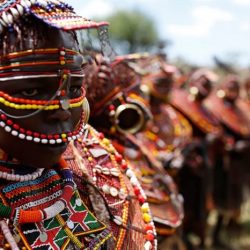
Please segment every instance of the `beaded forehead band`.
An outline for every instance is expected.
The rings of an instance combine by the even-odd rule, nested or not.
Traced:
[[[30,114],[19,116],[14,116],[1,110],[3,113],[12,118],[20,119],[32,116],[38,113],[42,110],[52,110],[61,108],[65,110],[71,108],[81,107],[85,94],[84,88],[80,97],[69,100],[66,96],[66,88],[68,92],[71,77],[76,77],[83,78],[84,76],[82,69],[82,66],[87,63],[87,62],[81,54],[73,50],[61,48],[47,48],[45,49],[37,49],[10,53],[1,57],[2,65],[0,68],[0,82],[5,81],[22,79],[59,77],[59,84],[58,89],[50,100],[35,100],[19,98],[14,98],[0,90],[0,103],[8,107],[16,109],[38,110]],[[58,70],[44,71],[44,68],[49,66],[54,66],[60,69]],[[75,56],[79,59],[77,63],[75,63]],[[66,67],[70,69],[67,69],[60,70],[62,68]],[[61,100],[55,100],[58,96]],[[32,72],[28,71],[32,67]]]

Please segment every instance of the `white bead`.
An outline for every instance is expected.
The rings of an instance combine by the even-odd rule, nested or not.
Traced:
[[[126,173],[127,177],[131,178],[134,174],[133,173],[131,169],[127,169]]]
[[[72,137],[73,140],[76,140],[77,138],[74,134]]]
[[[67,226],[71,229],[75,228],[74,227],[74,223],[70,220],[67,221]]]
[[[120,173],[120,172],[117,168],[114,168],[110,169],[111,176],[112,175],[116,177],[118,177]]]
[[[14,130],[12,132],[11,130],[11,134],[14,136],[18,136],[18,132]]]
[[[144,250],[151,250],[152,248],[152,243],[149,241],[147,241],[144,245]]]
[[[30,0],[31,4],[35,4],[36,0]]]
[[[43,139],[42,138],[41,143],[46,144],[48,143],[48,139]]]
[[[113,219],[114,223],[116,223],[118,225],[122,225],[122,218],[121,217],[116,215],[117,216],[113,216],[116,218]]]
[[[134,186],[138,185],[138,181],[136,177],[134,176],[132,176],[130,180],[131,184]]]
[[[33,140],[33,137],[31,136],[26,136],[26,140],[31,141]]]
[[[59,144],[62,143],[62,139],[57,139],[56,142],[57,143]]]
[[[28,8],[29,7],[26,2],[25,0],[21,0],[20,3],[24,8]]]
[[[39,143],[41,141],[40,138],[35,137],[34,140],[34,142]]]
[[[31,5],[31,2],[29,0],[25,0],[26,4],[28,7],[28,9]]]
[[[106,184],[105,183],[102,187],[102,189],[105,194],[109,194],[110,192],[110,186]]]
[[[16,4],[16,7],[20,15],[23,15],[24,9],[20,4]]]
[[[81,206],[82,202],[81,203],[81,199],[77,198],[79,199],[76,199],[76,204],[77,206]]]
[[[54,144],[57,142],[53,139],[51,139],[50,138],[49,143],[53,145]]]
[[[2,121],[1,120],[0,125],[1,127],[5,127],[5,123]]]
[[[116,197],[118,194],[118,190],[116,188],[112,187],[110,189],[110,194],[114,197]]]
[[[103,169],[102,167],[102,173],[106,175],[109,175],[110,174],[110,170],[108,168],[104,167]]]
[[[25,139],[25,135],[24,134],[20,134],[17,136],[21,139]]]
[[[7,126],[4,127],[4,128],[6,132],[10,132],[12,130],[11,127]]]
[[[2,14],[2,18],[4,22],[8,25],[9,24],[11,24],[11,22],[9,22],[9,19],[6,12],[3,11]]]
[[[69,137],[67,139],[69,142],[73,140],[71,139],[73,138]]]
[[[0,22],[4,27],[8,26],[8,24],[4,22],[5,21],[1,18],[0,17]]]

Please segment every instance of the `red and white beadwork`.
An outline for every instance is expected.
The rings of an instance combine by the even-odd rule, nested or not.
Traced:
[[[25,129],[16,123],[15,123],[4,114],[0,114],[0,127],[2,127],[6,132],[23,140],[32,141],[36,143],[47,144],[51,144],[51,145],[64,143],[70,141],[75,140],[80,137],[83,133],[84,129],[84,115],[82,115],[82,117],[78,126],[75,131],[71,132],[67,132],[58,134],[45,134]]]

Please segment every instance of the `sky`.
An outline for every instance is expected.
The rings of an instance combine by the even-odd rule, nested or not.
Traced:
[[[249,67],[250,65],[250,0],[65,0],[74,7],[76,12],[88,18],[98,17],[99,18],[104,18],[120,9],[139,10],[152,18],[162,40],[171,40],[172,44],[167,51],[170,60],[179,57],[181,57],[191,63],[203,66],[213,64],[213,55],[223,59],[234,61],[238,65]]]

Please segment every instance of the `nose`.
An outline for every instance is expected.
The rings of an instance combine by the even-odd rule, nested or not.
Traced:
[[[59,109],[52,111],[48,114],[47,119],[50,121],[66,121],[70,119],[71,117],[71,112],[68,110]]]

